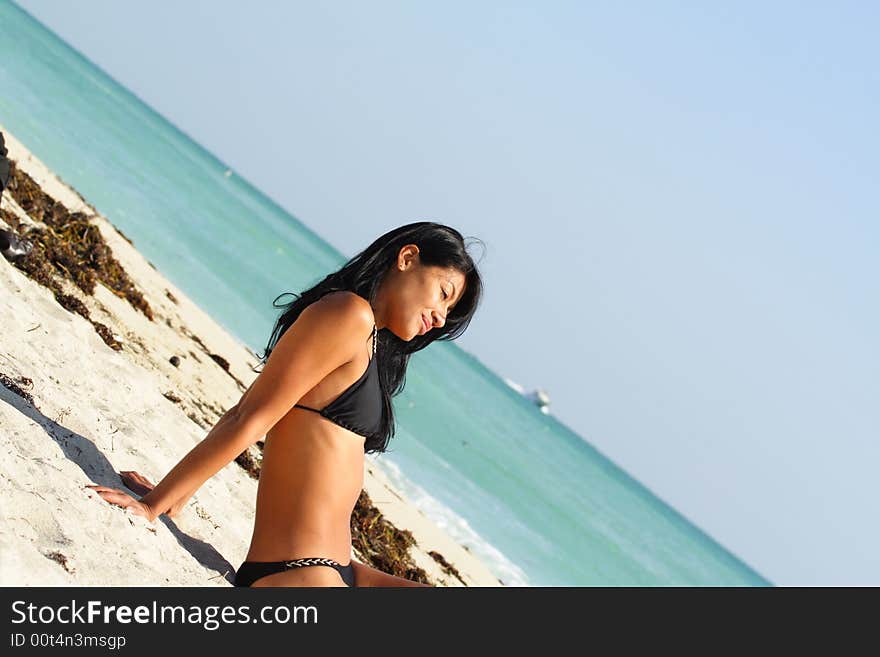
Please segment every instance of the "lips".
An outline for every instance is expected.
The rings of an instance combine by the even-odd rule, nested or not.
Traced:
[[[430,329],[430,325],[427,320],[423,315],[422,317],[424,330],[423,333],[427,333]]]

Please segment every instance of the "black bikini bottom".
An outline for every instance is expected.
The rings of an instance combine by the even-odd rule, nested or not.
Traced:
[[[334,560],[326,558],[301,558],[289,561],[267,562],[244,561],[236,573],[234,583],[235,587],[250,587],[256,580],[271,574],[282,572],[294,568],[314,566],[329,566],[337,570],[347,586],[354,587],[354,572],[351,562],[343,566]]]

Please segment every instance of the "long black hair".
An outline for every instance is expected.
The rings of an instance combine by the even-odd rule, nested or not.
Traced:
[[[407,244],[416,244],[419,249],[419,260],[422,265],[456,269],[465,276],[464,293],[447,316],[443,327],[437,327],[408,341],[403,340],[387,329],[378,330],[377,363],[385,410],[381,428],[376,434],[367,438],[364,448],[367,453],[385,451],[396,430],[391,398],[401,393],[405,386],[406,371],[410,355],[423,349],[436,340],[454,340],[466,330],[481,300],[483,283],[475,263],[467,250],[468,245],[461,233],[451,227],[433,222],[424,221],[404,225],[382,235],[338,270],[300,294],[284,293],[275,298],[272,306],[284,309],[277,320],[261,360],[264,365],[282,335],[296,320],[305,308],[328,293],[343,290],[351,291],[372,303],[385,274],[396,262],[400,249]],[[288,294],[298,297],[289,303],[278,305],[277,300]]]

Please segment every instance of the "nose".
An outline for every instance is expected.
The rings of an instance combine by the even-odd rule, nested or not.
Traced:
[[[445,325],[445,317],[439,313],[432,312],[432,326],[441,327]]]

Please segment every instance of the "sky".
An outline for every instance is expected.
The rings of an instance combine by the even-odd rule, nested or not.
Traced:
[[[880,8],[865,2],[625,2],[257,2],[156,0],[149,2],[19,0],[19,5],[349,257],[394,226],[430,218],[483,241],[473,249],[486,283],[483,305],[459,344],[500,375],[549,394],[554,415],[762,575],[778,585],[880,585],[880,531],[876,467],[880,462],[880,257],[880,130],[880,44],[875,37]]]

